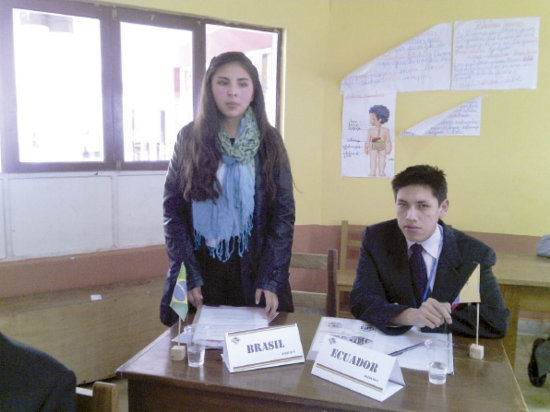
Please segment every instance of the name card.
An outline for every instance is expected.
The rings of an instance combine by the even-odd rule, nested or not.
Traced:
[[[225,333],[225,337],[222,356],[225,364],[230,372],[238,372],[304,362],[304,355],[297,324],[291,324],[237,332],[231,332]]]
[[[400,367],[396,358],[364,347],[334,336],[326,335],[322,342],[311,373],[334,383],[377,400],[382,401],[395,393],[405,385]]]

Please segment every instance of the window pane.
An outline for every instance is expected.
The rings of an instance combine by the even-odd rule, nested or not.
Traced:
[[[206,52],[207,66],[212,58],[221,53],[228,51],[240,51],[246,54],[257,68],[262,86],[268,118],[272,125],[276,125],[277,101],[277,62],[278,34],[273,32],[244,29],[208,24],[206,26]]]
[[[192,33],[186,30],[165,28],[127,23],[121,23],[121,34],[124,128],[124,161],[170,160],[177,133],[182,126],[191,121],[193,117],[192,83]]]
[[[104,159],[101,72],[100,25],[97,19],[14,9],[13,14],[18,134],[20,162],[55,162],[100,161]]]

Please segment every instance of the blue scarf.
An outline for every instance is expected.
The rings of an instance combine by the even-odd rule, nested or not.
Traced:
[[[230,141],[222,126],[217,137],[217,144],[222,153],[222,158],[217,173],[217,178],[223,189],[217,199],[208,199],[204,201],[192,201],[195,249],[199,248],[203,240],[209,251],[211,256],[223,262],[229,260],[236,248],[241,258],[248,247],[248,241],[252,228],[252,219],[254,207],[255,156],[259,146],[259,131],[253,110],[249,107],[242,119],[234,143]]]

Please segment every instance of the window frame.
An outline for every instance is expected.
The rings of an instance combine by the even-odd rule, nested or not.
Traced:
[[[276,105],[275,123],[274,127],[278,129],[280,128],[282,113],[281,115],[282,108],[281,104],[282,78],[282,66],[283,68],[282,59],[283,55],[282,51],[283,43],[283,30],[279,28],[268,28],[240,23],[232,23],[225,21],[218,20],[210,18],[204,18],[202,21],[204,28],[205,38],[204,49],[204,56],[206,56],[206,26],[208,24],[231,27],[232,28],[256,30],[257,31],[264,31],[270,33],[275,33],[278,35],[277,40],[277,56],[276,79],[277,86],[276,87]],[[208,65],[209,61],[205,63]],[[206,57],[203,58],[205,61]],[[199,89],[200,87],[200,82],[199,83]]]
[[[199,18],[178,14],[134,8],[121,7],[63,0],[1,0],[0,5],[0,139],[2,160],[0,173],[25,173],[130,170],[166,170],[169,161],[124,161],[121,42],[120,23],[124,22],[142,24],[190,31],[192,36],[193,79],[193,107],[195,115],[198,105],[202,79],[206,70],[206,24],[214,24],[235,28],[250,29],[278,34],[277,55],[276,128],[280,122],[281,58],[282,30],[277,28],[267,28],[216,20],[211,18]],[[20,162],[19,155],[17,120],[13,25],[12,19],[13,9],[25,9],[41,12],[96,18],[100,21],[100,31],[102,67],[103,137],[104,161],[76,162]]]

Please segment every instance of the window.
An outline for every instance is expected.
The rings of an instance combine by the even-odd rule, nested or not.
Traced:
[[[101,71],[100,28],[98,19],[13,9],[13,22],[16,97],[18,113],[17,124],[20,161],[25,162],[62,162],[98,160],[103,162],[103,141],[101,103]]]
[[[192,31],[123,22],[121,28],[122,81],[123,85],[124,161],[156,161],[169,160],[178,130],[193,119],[192,80]]]
[[[277,124],[276,118],[277,114],[277,95],[278,89],[277,85],[278,73],[278,54],[277,54],[279,39],[278,33],[231,27],[212,24],[206,24],[206,61],[208,62],[217,55],[224,52],[234,50],[243,52],[248,56],[258,70],[264,94],[266,109],[270,123],[274,125]]]
[[[0,5],[0,124],[2,171],[7,172],[73,171],[129,169],[165,169],[170,158],[178,130],[192,119],[198,101],[201,81],[207,64],[213,56],[227,50],[240,50],[249,56],[258,69],[264,90],[269,119],[277,125],[278,72],[280,31],[244,27],[178,15],[60,0],[1,0]]]

